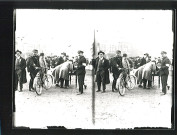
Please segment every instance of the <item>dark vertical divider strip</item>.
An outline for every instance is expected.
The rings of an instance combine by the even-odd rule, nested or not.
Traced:
[[[9,5],[1,5],[0,3],[0,60],[0,71],[1,69],[0,76],[1,79],[0,84],[0,104],[1,102],[0,110],[1,130],[2,134],[7,134],[8,131],[8,134],[11,130],[12,124],[12,80],[13,80],[12,76],[12,72],[13,48],[13,7]]]

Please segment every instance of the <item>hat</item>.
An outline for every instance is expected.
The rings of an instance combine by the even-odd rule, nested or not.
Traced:
[[[99,51],[98,54],[98,56],[101,52],[104,56],[105,53],[103,51]]]
[[[44,56],[44,53],[40,53],[40,56]]]
[[[33,49],[32,53],[33,52],[34,53],[39,51],[37,49]]]
[[[123,57],[127,57],[127,53],[126,55],[124,52]]]
[[[19,50],[16,50],[15,55],[18,51],[21,55],[23,53]]]
[[[116,53],[121,53],[121,51],[119,50],[117,50]]]
[[[162,50],[161,54],[167,54],[167,52],[163,51]]]
[[[84,53],[84,52],[80,50],[79,49],[78,54],[80,53]]]
[[[143,55],[150,56],[148,55],[150,54],[146,53]]]
[[[64,52],[60,53],[63,54],[65,57],[66,55],[66,53]]]

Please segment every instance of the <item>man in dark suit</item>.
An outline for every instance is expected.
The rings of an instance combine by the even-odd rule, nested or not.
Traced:
[[[161,52],[162,58],[160,72],[161,77],[162,89],[162,94],[164,94],[165,96],[166,92],[167,83],[169,72],[169,67],[171,63],[169,59],[166,55],[167,53],[164,51]]]
[[[108,71],[109,67],[109,62],[106,58],[102,57],[104,56],[104,52],[103,51],[99,51],[98,53],[98,57],[96,58],[95,67],[96,80],[98,88],[97,92],[101,91],[101,82],[102,84],[103,91],[101,92],[104,93],[106,89],[106,84],[109,84],[110,83],[109,76],[109,69]]]
[[[27,82],[26,75],[26,69],[25,71],[26,67],[26,63],[25,59],[21,57],[21,54],[22,52],[18,50],[16,52],[15,67],[15,90],[19,89],[18,88],[18,84],[19,82],[20,90],[18,91],[22,92],[23,87],[23,83],[26,83]]]
[[[60,64],[64,63],[64,57],[66,57],[66,53],[64,52],[60,54],[62,55],[61,56],[56,58],[55,65],[56,66],[60,65]]]
[[[149,62],[149,54],[147,53],[146,52],[141,60],[140,65],[141,66],[142,66]]]
[[[114,93],[114,90],[117,90],[116,85],[117,80],[119,76],[122,71],[121,70],[122,66],[122,62],[121,51],[119,50],[116,51],[116,56],[112,58],[111,62],[110,66],[111,64],[111,69],[110,67],[112,74],[113,72],[113,79],[112,90]]]
[[[78,58],[77,62],[76,73],[78,77],[79,91],[80,92],[76,95],[79,95],[83,94],[83,90],[84,80],[86,72],[85,70],[86,64],[86,59],[83,55],[84,52],[80,50],[78,52]]]
[[[38,50],[34,49],[33,51],[33,55],[29,58],[27,60],[27,69],[30,74],[29,90],[30,91],[34,91],[33,84],[34,79],[39,70],[40,65],[39,62]]]

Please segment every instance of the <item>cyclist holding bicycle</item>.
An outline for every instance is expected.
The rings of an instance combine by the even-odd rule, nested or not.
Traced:
[[[38,50],[35,49],[31,52],[33,52],[33,55],[31,57],[27,58],[27,69],[30,74],[30,79],[31,77],[29,84],[29,91],[34,91],[33,84],[34,79],[36,75],[39,71],[39,66],[40,68],[39,61]]]
[[[130,74],[130,70],[133,66],[133,62],[129,59],[127,58],[127,54],[123,54],[122,60],[122,64],[123,68],[122,69],[122,73],[121,73],[123,77],[125,82],[127,81],[125,81],[128,74]]]

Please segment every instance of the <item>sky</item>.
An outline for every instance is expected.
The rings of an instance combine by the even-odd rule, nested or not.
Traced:
[[[172,56],[171,55],[173,41],[172,22],[172,10],[63,10],[53,9],[55,10],[47,9],[16,9],[16,38],[18,42],[18,47],[28,48],[28,44],[39,44],[43,47],[43,52],[56,54],[60,55],[59,54],[64,51],[69,54],[76,55],[78,50],[83,50],[88,57],[91,57],[91,49],[94,38],[94,30],[98,30],[96,37],[97,42],[109,44],[119,42],[129,42],[133,47],[138,48],[144,50],[149,53],[153,56],[159,56],[161,51],[164,50],[168,52],[168,55]],[[24,36],[23,40],[18,40],[22,38]]]

